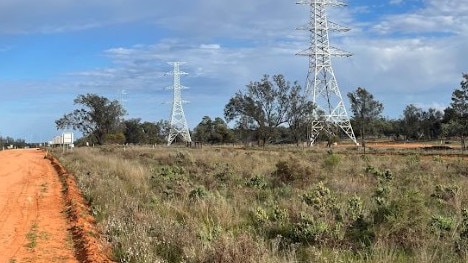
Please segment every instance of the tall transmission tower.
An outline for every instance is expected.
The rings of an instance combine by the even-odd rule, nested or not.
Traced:
[[[125,102],[127,102],[126,97],[127,93],[125,89],[120,89],[119,92],[119,101],[122,107],[123,107]]]
[[[354,143],[357,143],[338,85],[332,66],[331,59],[332,56],[345,57],[351,56],[352,54],[329,45],[329,31],[342,32],[350,31],[348,29],[328,20],[326,10],[327,6],[340,7],[347,6],[344,2],[333,0],[302,0],[296,3],[310,6],[310,20],[308,24],[297,29],[302,30],[306,30],[310,32],[310,47],[296,54],[309,57],[309,67],[307,77],[306,90],[311,93],[313,102],[315,107],[311,115],[311,128],[308,135],[311,143],[315,143],[319,135],[322,131],[326,132],[328,136],[334,136],[339,127]]]
[[[170,127],[170,131],[168,136],[167,145],[170,145],[178,135],[181,135],[183,140],[186,142],[191,142],[191,138],[182,105],[184,101],[182,100],[181,95],[181,90],[185,87],[180,84],[180,75],[186,75],[187,73],[180,71],[179,66],[184,63],[178,62],[172,62],[168,64],[172,64],[174,68],[173,71],[168,73],[169,74],[173,75],[173,87],[172,85],[173,93],[173,98],[171,116]]]

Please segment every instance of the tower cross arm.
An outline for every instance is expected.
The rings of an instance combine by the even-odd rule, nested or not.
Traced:
[[[336,0],[299,0],[301,1],[297,1],[296,4],[306,4],[311,5],[315,3],[317,4],[333,6],[341,7],[343,6],[347,6],[347,4],[345,2]]]
[[[350,31],[350,28],[343,26],[331,21],[328,21],[328,24],[329,30],[337,32],[346,32]]]
[[[353,54],[344,50],[333,47],[330,46],[330,55],[340,57],[351,57]]]
[[[350,31],[350,28],[346,27],[343,26],[331,21],[327,21],[328,25],[328,30],[338,32],[346,32]],[[303,30],[314,31],[315,29],[314,25],[309,23],[295,28],[297,29],[295,30]]]

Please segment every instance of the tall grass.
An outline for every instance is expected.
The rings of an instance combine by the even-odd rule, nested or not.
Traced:
[[[467,177],[468,165],[462,157],[425,156],[417,152],[400,155],[360,155],[356,150],[341,150],[334,153],[319,149],[275,148],[260,149],[206,148],[200,149],[178,148],[81,148],[65,153],[55,153],[65,167],[74,173],[104,236],[112,245],[115,259],[120,262],[342,262],[453,262],[466,261],[468,248],[468,210]]]

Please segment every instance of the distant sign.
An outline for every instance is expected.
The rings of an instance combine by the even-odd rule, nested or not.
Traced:
[[[73,144],[74,140],[73,135],[73,133],[69,132],[64,132],[66,133],[62,133],[62,143],[65,144],[69,144],[67,145]]]
[[[52,144],[57,145],[62,144],[62,137],[60,136],[55,136],[53,139]]]

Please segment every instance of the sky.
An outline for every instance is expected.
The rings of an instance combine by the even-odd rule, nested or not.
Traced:
[[[183,106],[188,125],[191,130],[206,116],[212,118],[223,117],[224,107],[237,91],[242,90],[252,81],[258,81],[265,75],[283,74],[287,80],[305,85],[308,68],[308,57],[294,55],[309,47],[307,31],[295,30],[309,21],[308,5],[298,5],[295,0],[189,0],[109,0],[105,1],[87,0],[1,0],[0,7],[0,137],[24,138],[28,142],[48,141],[63,131],[56,129],[54,121],[78,107],[72,101],[80,94],[92,93],[121,101],[127,111],[126,119],[137,118],[152,122],[170,119],[172,76],[165,74],[173,69],[167,62],[181,61],[181,70],[189,74],[181,76],[181,84],[189,88],[182,90],[182,97],[187,102]],[[383,116],[390,118],[400,118],[405,107],[411,103],[426,110],[430,107],[442,110],[449,105],[453,90],[459,88],[463,73],[468,73],[468,0],[347,0],[347,7],[331,7],[327,9],[329,20],[350,28],[350,32],[330,33],[331,45],[353,53],[350,58],[333,58],[332,65],[346,106],[350,115],[348,93],[362,86],[384,105]]]

